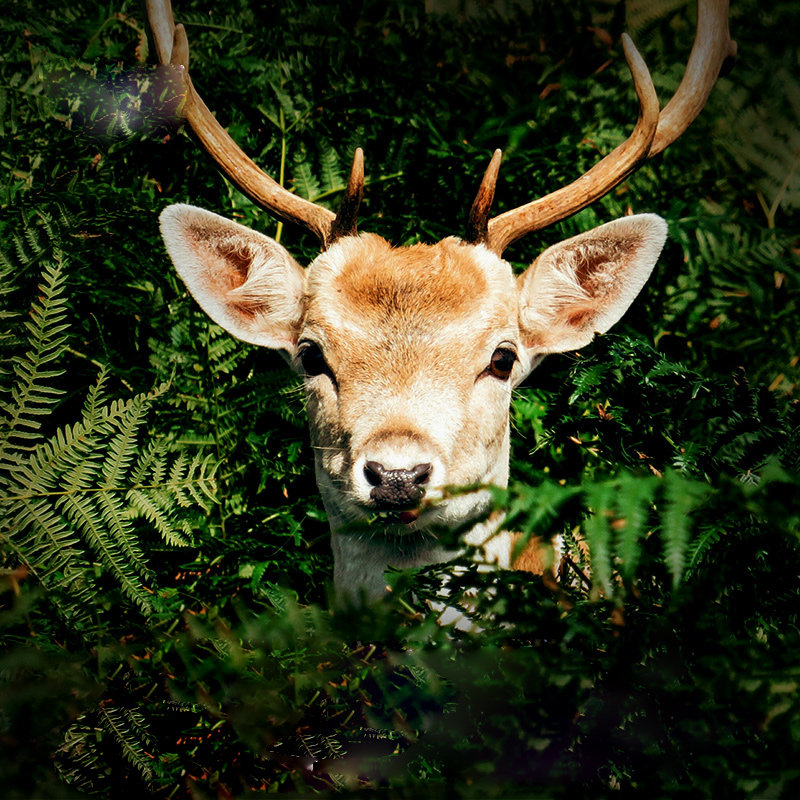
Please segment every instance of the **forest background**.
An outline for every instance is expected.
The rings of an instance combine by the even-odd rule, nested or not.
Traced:
[[[156,63],[140,3],[65,4],[0,3],[0,251],[3,356],[0,437],[0,590],[0,779],[7,797],[245,797],[262,794],[406,797],[595,797],[612,790],[649,797],[797,797],[800,787],[799,483],[798,384],[800,89],[796,27],[800,3],[734,1],[730,20],[740,59],[683,138],[591,208],[514,246],[506,255],[521,270],[548,244],[629,212],[657,212],[669,222],[670,238],[651,280],[621,324],[578,354],[550,357],[515,394],[511,489],[495,494],[512,527],[528,535],[584,537],[593,555],[590,580],[578,555],[559,589],[525,575],[437,567],[386,576],[394,589],[384,603],[336,610],[330,597],[331,560],[324,513],[316,491],[299,381],[275,354],[235,341],[207,320],[176,277],[157,233],[157,213],[171,201],[195,203],[276,236],[305,264],[315,256],[317,244],[297,229],[278,226],[222,178],[179,124],[180,88]],[[646,58],[663,106],[679,82],[694,32],[695,6],[682,0],[587,0],[425,8],[420,2],[181,2],[174,13],[187,27],[195,83],[239,144],[269,173],[303,196],[336,207],[354,147],[366,149],[368,182],[360,226],[401,245],[459,233],[492,149],[505,150],[496,209],[512,207],[570,182],[628,135],[638,110],[618,38],[627,29]],[[442,629],[426,604],[444,575],[477,624],[470,633]]]

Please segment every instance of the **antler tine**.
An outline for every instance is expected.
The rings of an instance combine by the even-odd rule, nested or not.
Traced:
[[[339,210],[331,227],[330,244],[343,237],[357,234],[357,214],[362,199],[364,186],[364,160],[362,148],[357,148],[355,151],[348,183],[341,201]]]
[[[342,203],[348,222],[338,222],[338,217],[331,211],[291,193],[267,175],[243,152],[209,110],[195,89],[188,73],[188,42],[183,25],[175,25],[169,0],[147,0],[147,10],[160,63],[183,69],[186,92],[184,115],[204,148],[233,183],[254,202],[280,220],[297,223],[305,227],[316,235],[324,249],[341,236],[344,229],[354,233],[358,202],[352,201],[355,195],[360,202],[361,191],[353,192],[348,185],[350,200]],[[361,185],[363,189],[363,153],[360,158],[361,168]]]
[[[657,131],[649,156],[653,157],[664,150],[684,132],[699,114],[705,104],[718,77],[727,74],[733,66],[738,50],[736,42],[731,40],[728,27],[729,0],[709,0],[702,2],[698,1],[697,18],[697,31],[684,76],[673,97],[661,112]]]
[[[148,18],[153,34],[158,59],[160,64],[171,64],[174,33],[175,28],[173,15],[171,7],[171,0],[147,0],[146,5]]]
[[[672,100],[660,115],[657,96],[647,67],[627,34],[622,35],[622,44],[640,104],[639,119],[630,137],[573,183],[550,194],[502,214],[488,222],[487,246],[499,256],[512,243],[527,234],[544,228],[568,217],[586,207],[607,193],[631,174],[649,158],[659,153],[680,136],[702,109],[725,62],[735,56],[737,46],[730,39],[727,20],[729,0],[698,0],[698,28],[684,77]]]
[[[502,153],[501,149],[496,149],[484,175],[477,195],[470,211],[465,238],[466,243],[479,244],[486,242],[488,235],[488,227],[489,215],[495,192],[497,179],[502,158]]]

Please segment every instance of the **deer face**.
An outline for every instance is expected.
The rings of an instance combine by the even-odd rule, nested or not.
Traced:
[[[334,527],[382,512],[395,531],[462,522],[476,512],[486,497],[473,494],[442,500],[445,486],[506,482],[508,438],[508,412],[512,385],[527,373],[530,359],[520,336],[517,287],[509,265],[483,248],[448,239],[437,244],[395,249],[378,236],[364,235],[341,240],[312,263],[307,274],[305,303],[295,359],[305,378],[318,478]]]
[[[508,477],[509,409],[512,390],[545,354],[579,348],[618,321],[647,278],[666,238],[666,224],[653,214],[623,218],[548,249],[517,279],[508,263],[484,247],[449,238],[435,244],[396,248],[375,234],[341,237],[304,271],[276,241],[201,209],[176,204],[162,213],[162,230],[169,253],[190,292],[215,321],[244,341],[281,350],[304,379],[317,479],[335,533],[378,514],[380,521],[369,536],[376,546],[404,540],[411,561],[431,558],[436,526],[461,526],[484,510],[488,497],[481,491],[449,496],[445,487],[481,484],[505,485]],[[496,552],[493,559],[507,564],[509,555]]]

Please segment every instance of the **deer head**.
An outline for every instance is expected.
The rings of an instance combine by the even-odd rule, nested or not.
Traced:
[[[618,219],[547,249],[517,278],[502,254],[513,241],[587,207],[676,139],[700,111],[725,61],[736,53],[727,31],[727,0],[700,1],[697,35],[683,83],[662,112],[646,67],[628,36],[622,38],[641,108],[632,136],[570,186],[491,219],[489,215],[502,154],[495,151],[471,210],[466,236],[397,249],[379,236],[356,232],[356,216],[363,189],[363,155],[358,149],[338,215],[296,196],[267,177],[235,144],[200,99],[188,76],[188,46],[182,25],[176,26],[164,0],[147,0],[160,60],[185,70],[187,121],[222,169],[249,196],[279,219],[297,221],[318,236],[323,252],[304,270],[278,242],[205,210],[186,205],[171,205],[160,216],[166,248],[190,293],[216,323],[246,342],[279,350],[304,379],[317,480],[331,524],[337,587],[379,596],[386,566],[421,566],[452,557],[438,544],[436,529],[460,527],[485,515],[489,494],[480,491],[450,495],[445,487],[508,483],[510,394],[546,354],[579,349],[617,322],[640,291],[654,267],[666,237],[666,224],[657,216],[645,214]],[[511,535],[496,532],[497,522],[481,522],[472,526],[464,540],[480,547],[485,562],[511,567]],[[377,516],[370,527],[357,526]]]

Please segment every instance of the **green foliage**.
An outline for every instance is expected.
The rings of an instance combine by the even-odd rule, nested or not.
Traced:
[[[191,137],[175,128],[182,97],[170,72],[154,69],[139,5],[6,4],[0,30],[0,157],[5,177],[0,194],[0,348],[0,597],[0,780],[8,797],[245,797],[267,793],[450,797],[600,797],[612,790],[643,797],[792,797],[797,795],[800,525],[800,382],[796,133],[796,2],[768,6],[742,0],[730,12],[741,60],[682,139],[598,204],[509,250],[521,269],[549,243],[630,211],[659,212],[670,224],[670,238],[655,275],[621,324],[578,354],[548,357],[514,398],[511,489],[494,493],[509,528],[548,544],[558,582],[513,571],[482,572],[469,560],[387,575],[392,591],[382,603],[344,606],[326,594],[332,568],[298,384],[277,356],[233,340],[201,314],[168,265],[155,222],[166,201],[201,204],[281,239],[302,262],[314,257],[316,242],[264,216],[210,167]],[[426,12],[422,2],[216,4],[175,1],[191,43],[193,81],[233,137],[263,168],[299,194],[336,208],[356,145],[367,151],[368,184],[360,226],[400,244],[458,234],[490,151],[504,148],[497,211],[569,183],[629,134],[637,110],[617,39],[627,27],[646,57],[663,103],[678,84],[695,20],[692,8],[674,0],[508,4],[455,17]],[[470,631],[443,627],[436,621],[446,580],[449,605],[474,622]]]
[[[38,295],[23,326],[27,329],[25,353],[10,358],[9,384],[2,387],[3,428],[0,443],[0,481],[4,541],[58,603],[58,609],[78,630],[92,625],[92,600],[98,595],[103,574],[108,573],[127,598],[148,615],[154,608],[152,593],[143,582],[152,577],[134,529],[136,517],[145,517],[161,537],[173,546],[187,546],[188,521],[177,521],[175,508],[207,507],[215,496],[212,457],[190,459],[182,452],[169,463],[163,444],[155,440],[141,448],[137,435],[152,404],[163,390],[109,402],[103,396],[105,375],[89,391],[79,423],[59,427],[46,438],[41,430],[41,417],[48,416],[61,392],[51,384],[63,371],[49,368],[64,354],[66,337],[65,263],[60,249],[53,249],[53,263],[45,262]]]

